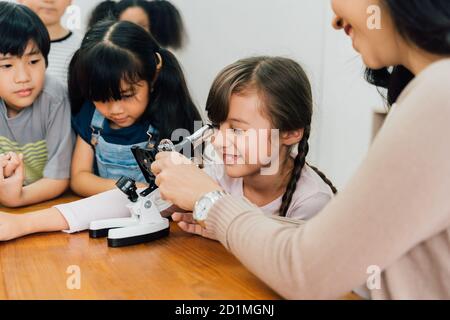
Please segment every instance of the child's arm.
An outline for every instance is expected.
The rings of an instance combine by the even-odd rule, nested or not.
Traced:
[[[69,185],[69,179],[55,179],[43,178],[27,186],[23,187],[22,192],[21,198],[19,206],[24,206],[49,200],[57,197],[63,193],[67,189]]]
[[[4,213],[0,212],[0,241],[5,241],[20,237],[29,234],[41,232],[66,231],[71,233],[86,230],[92,221],[105,219],[129,217],[130,213],[126,206],[129,202],[126,196],[120,190],[116,189],[70,203],[61,204],[51,208],[21,215]],[[155,193],[154,198],[160,195]]]
[[[87,197],[116,188],[115,184],[116,180],[101,178],[93,173],[93,165],[95,160],[93,148],[79,136],[77,138],[75,149],[73,154],[71,172],[71,180],[70,185],[72,190],[79,195]]]
[[[54,208],[50,208],[23,215],[2,213],[0,211],[0,241],[5,241],[17,238],[29,234],[40,232],[47,232],[64,230],[68,229],[68,223],[58,209]]]

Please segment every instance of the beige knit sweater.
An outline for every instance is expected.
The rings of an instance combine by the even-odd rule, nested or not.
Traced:
[[[290,299],[320,299],[337,298],[368,281],[371,286],[370,294],[373,299],[450,299],[450,58],[433,64],[420,73],[409,85],[402,94],[362,164],[346,187],[317,216],[300,226],[284,224],[263,216],[259,210],[242,199],[229,196],[219,200],[211,210],[206,227],[235,255],[253,272],[281,295]],[[378,280],[376,271],[379,267],[382,272]]]

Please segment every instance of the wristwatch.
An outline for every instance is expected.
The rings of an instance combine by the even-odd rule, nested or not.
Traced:
[[[217,190],[208,193],[204,195],[198,200],[197,200],[195,204],[193,213],[193,217],[196,222],[203,227],[205,227],[205,221],[208,216],[208,212],[217,201],[229,193],[222,191]]]

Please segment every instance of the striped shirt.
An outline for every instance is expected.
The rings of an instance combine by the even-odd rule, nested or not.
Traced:
[[[48,60],[49,60],[49,64],[46,72],[61,81],[67,88],[67,83],[68,67],[75,51],[79,49],[82,40],[81,36],[75,33],[69,32],[69,34],[62,38],[51,41],[51,46],[49,55]]]
[[[8,117],[5,101],[0,98],[0,153],[14,152],[23,154],[23,158],[25,169],[25,186],[42,178],[55,179],[68,179],[70,174],[70,167],[72,151],[74,140],[70,123],[70,106],[65,88],[60,82],[50,76],[46,76],[45,85],[42,91],[31,106],[25,108],[13,117]]]

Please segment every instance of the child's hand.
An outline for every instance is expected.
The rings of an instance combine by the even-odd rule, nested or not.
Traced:
[[[5,177],[4,173],[9,164],[9,160],[5,165],[4,159],[0,164],[1,168],[0,173],[0,204],[11,207],[15,207],[20,206],[21,202],[23,186],[24,178],[25,178],[23,161],[21,157],[19,157],[19,163],[13,172],[9,177]],[[13,165],[8,168],[15,166]]]
[[[10,177],[19,166],[23,159],[23,155],[21,154],[17,154],[13,152],[8,152],[8,153],[0,155],[0,165],[3,170],[3,176],[6,178]]]
[[[26,217],[23,215],[19,215],[11,214],[0,212],[0,241],[6,241],[20,237],[27,234],[25,220]]]
[[[176,212],[171,215],[174,222],[177,222],[179,227],[184,231],[190,233],[200,235],[200,236],[214,240],[217,240],[211,232],[207,232],[209,231],[198,224],[197,224],[193,218],[192,213],[184,213]]]

